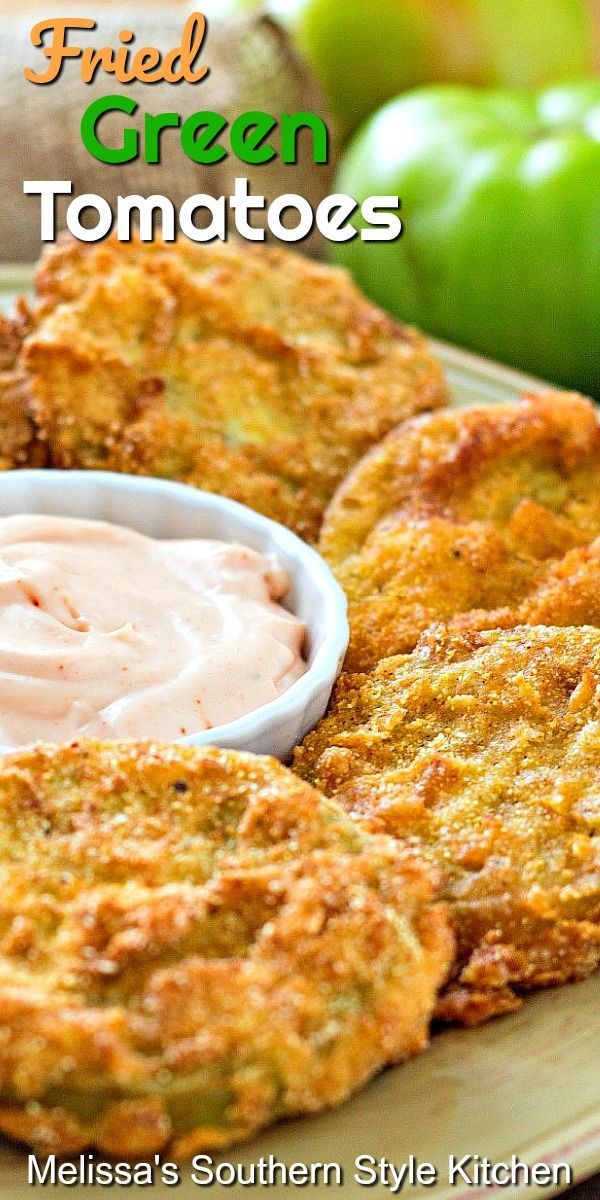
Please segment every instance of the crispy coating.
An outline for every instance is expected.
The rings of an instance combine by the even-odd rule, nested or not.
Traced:
[[[70,1153],[89,1144],[118,1157],[150,1154],[168,1147],[174,1155],[217,1148],[246,1137],[272,1119],[336,1104],[387,1063],[398,1062],[423,1048],[436,992],[453,954],[446,912],[429,902],[434,887],[429,869],[390,838],[368,836],[337,807],[274,760],[240,753],[157,744],[81,742],[64,747],[38,745],[5,758],[0,773],[0,1130],[45,1152]]]
[[[44,256],[37,274],[37,293],[24,358],[31,389],[33,414],[49,444],[53,466],[110,469],[175,478],[234,498],[286,524],[310,540],[316,539],[325,506],[350,467],[398,422],[415,413],[441,405],[446,397],[441,371],[418,334],[399,325],[365,299],[344,272],[311,262],[288,251],[236,244],[201,246],[188,242],[85,245],[66,240]]]
[[[592,403],[573,394],[526,395],[521,402],[435,413],[409,421],[391,434],[362,461],[339,490],[326,515],[319,546],[348,595],[351,633],[347,670],[367,670],[384,656],[411,650],[423,630],[434,621],[465,623],[468,628],[510,627],[523,623],[596,623],[600,605],[597,598],[598,546],[588,553],[586,548],[600,533],[600,425]]]
[[[371,673],[341,675],[329,714],[296,753],[295,770],[345,806],[363,826],[411,841],[442,872],[441,896],[449,903],[456,929],[458,950],[453,979],[437,1008],[438,1017],[472,1023],[515,1006],[522,989],[552,985],[588,976],[600,964],[600,630],[593,628],[520,627],[516,629],[451,633],[440,624],[423,635],[413,653],[384,659]]]
[[[20,359],[21,346],[28,329],[26,314],[21,313],[10,319],[0,314],[0,470],[7,470],[19,467],[40,467],[47,463],[47,446],[38,436],[29,413],[29,394],[27,381]]]

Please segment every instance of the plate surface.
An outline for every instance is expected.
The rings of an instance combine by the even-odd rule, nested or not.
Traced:
[[[434,1037],[429,1051],[414,1061],[386,1072],[340,1109],[274,1127],[245,1147],[223,1154],[225,1161],[248,1165],[270,1155],[286,1163],[340,1163],[344,1185],[260,1188],[260,1192],[281,1200],[296,1193],[321,1200],[381,1200],[391,1194],[385,1186],[364,1187],[354,1178],[356,1158],[361,1154],[386,1159],[400,1167],[411,1156],[437,1166],[440,1182],[433,1187],[405,1186],[398,1195],[439,1200],[479,1200],[490,1192],[507,1200],[525,1200],[556,1195],[560,1189],[549,1187],[483,1188],[448,1182],[448,1160],[474,1154],[502,1163],[515,1155],[526,1162],[569,1162],[575,1182],[600,1169],[600,1070],[596,1059],[600,1033],[600,975],[585,983],[534,995],[520,1011],[475,1030],[449,1030]],[[514,398],[521,389],[539,386],[538,381],[440,343],[432,343],[447,369],[455,404],[463,405],[480,401],[494,403]],[[21,1200],[43,1190],[27,1185],[27,1153],[0,1143],[0,1196]],[[175,1189],[158,1184],[146,1194],[188,1200],[204,1193],[191,1179],[191,1165],[182,1164],[181,1185]],[[0,304],[5,308],[30,279],[27,269],[0,271]],[[234,1184],[228,1187],[212,1186],[207,1195],[248,1200],[258,1189]],[[97,1198],[99,1187],[82,1185],[57,1190]],[[141,1189],[127,1188],[123,1194],[144,1194]]]

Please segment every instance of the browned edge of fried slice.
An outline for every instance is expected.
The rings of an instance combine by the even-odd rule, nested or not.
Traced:
[[[600,425],[596,407],[582,396],[566,393],[525,394],[521,401],[492,406],[443,410],[408,420],[365,456],[344,481],[326,512],[318,546],[348,595],[351,638],[346,670],[366,670],[388,655],[409,652],[428,625],[437,621],[477,624],[481,628],[508,627],[535,620],[538,613],[551,624],[594,623],[594,604],[588,613],[569,581],[574,573],[582,578],[584,549],[600,534],[600,494],[596,483],[600,467]]]
[[[29,315],[25,304],[21,303],[13,316],[0,315],[0,470],[28,467],[42,467],[48,465],[48,448],[33,420],[31,412],[31,396],[28,378],[21,357],[21,348],[28,331]]]
[[[294,529],[309,541],[316,541],[326,504],[350,467],[397,423],[416,413],[445,405],[447,395],[442,368],[419,333],[398,323],[363,296],[346,273],[285,250],[228,243],[220,246],[131,242],[128,246],[109,239],[100,246],[78,247],[64,240],[43,257],[38,271],[30,334],[23,352],[36,420],[49,443],[52,465],[61,468],[107,469],[176,479],[235,499]]]

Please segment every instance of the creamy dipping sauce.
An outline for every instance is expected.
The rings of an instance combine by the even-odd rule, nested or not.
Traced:
[[[243,546],[202,539],[155,540],[111,523],[47,516],[22,515],[0,518],[0,744],[15,747],[39,739],[66,741],[73,736],[177,738],[229,722],[275,699],[307,670],[302,655],[304,624],[278,603],[288,591],[288,577],[275,560]]]

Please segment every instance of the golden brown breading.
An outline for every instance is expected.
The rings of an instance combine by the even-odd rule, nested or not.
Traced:
[[[217,1148],[246,1137],[272,1119],[337,1104],[387,1063],[400,1061],[423,1048],[434,1000],[453,954],[446,912],[429,903],[433,888],[429,869],[389,838],[365,835],[346,814],[271,758],[165,744],[82,742],[63,747],[39,745],[5,757],[0,768],[0,1130],[45,1152],[69,1153],[90,1144],[116,1156],[148,1155],[169,1145],[174,1154]]]
[[[413,653],[384,659],[370,674],[344,674],[338,682],[330,713],[296,753],[295,770],[344,805],[367,828],[408,839],[442,872],[441,896],[450,904],[458,940],[458,956],[453,981],[438,1007],[438,1017],[473,1022],[515,1006],[520,990],[557,984],[589,975],[600,964],[600,630],[592,628],[521,627],[509,632],[499,630],[453,634],[436,625],[422,637]]]
[[[21,345],[28,328],[26,314],[24,310],[12,320],[0,314],[0,471],[8,470],[19,467],[39,467],[45,465],[47,458],[47,446],[38,437],[29,414],[29,393],[24,371],[19,361]]]
[[[366,670],[384,656],[411,650],[423,630],[434,621],[447,621],[463,613],[468,627],[513,626],[522,622],[594,623],[599,613],[592,578],[587,585],[585,547],[600,534],[600,424],[592,403],[575,395],[551,393],[526,396],[520,403],[440,412],[411,420],[391,434],[358,465],[332,501],[325,518],[319,546],[348,595],[351,637],[346,669]],[[586,561],[590,572],[597,573],[598,550]],[[595,611],[586,610],[591,597]]]
[[[489,628],[492,623],[495,628],[513,628],[519,625],[592,625],[600,627],[600,537],[588,546],[578,547],[568,552],[561,558],[551,561],[535,589],[518,605],[495,610],[493,614],[480,610],[458,615],[446,623],[450,630],[457,631]]]
[[[419,334],[402,327],[367,301],[344,273],[283,250],[237,244],[201,246],[189,242],[121,244],[113,240],[90,246],[64,240],[43,258],[37,277],[37,300],[24,356],[32,393],[33,413],[50,445],[53,466],[111,469],[173,478],[233,497],[315,540],[326,504],[350,467],[391,428],[409,415],[441,405],[446,397],[441,371]]]

